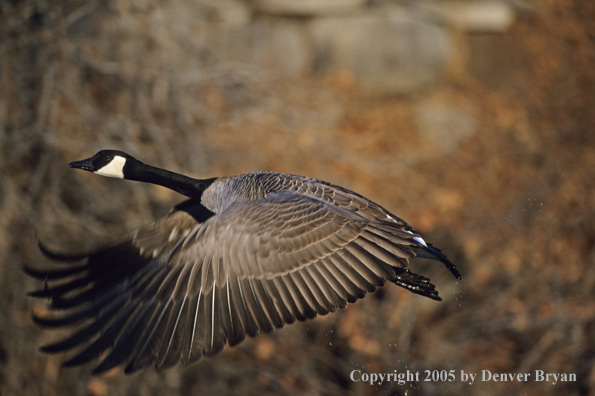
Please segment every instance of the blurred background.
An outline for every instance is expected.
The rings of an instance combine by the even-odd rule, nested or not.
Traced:
[[[472,393],[486,395],[593,395],[595,389],[595,5],[592,0],[492,0],[486,1],[408,0],[0,0],[0,395],[10,395],[364,395],[444,395]],[[65,333],[37,329],[30,320],[31,310],[44,310],[45,302],[28,298],[25,293],[41,286],[21,273],[22,265],[48,265],[37,249],[35,233],[51,246],[67,250],[90,248],[166,214],[183,197],[159,187],[98,177],[68,168],[67,162],[89,157],[101,148],[123,149],[150,164],[202,178],[270,169],[318,178],[358,191],[406,220],[457,264],[465,280],[456,282],[443,266],[416,260],[411,268],[431,278],[445,301],[437,302],[410,293],[391,284],[342,311],[249,340],[193,367],[125,376],[120,369],[92,378],[90,366],[62,370],[65,355],[44,356],[36,349]],[[460,371],[481,375],[481,370],[502,373],[576,373],[576,382],[461,382]],[[419,383],[371,385],[350,380],[350,372],[387,373],[408,370],[422,373]],[[424,381],[424,370],[456,370],[455,382]]]

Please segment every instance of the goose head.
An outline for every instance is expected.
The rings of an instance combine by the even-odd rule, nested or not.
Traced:
[[[116,150],[102,150],[93,156],[87,159],[71,162],[69,167],[85,170],[100,175],[109,177],[144,182],[159,185],[170,189],[192,198],[200,198],[202,194],[217,178],[203,179],[195,179],[173,172],[147,165],[128,154],[122,151]]]
[[[96,174],[108,177],[124,179],[127,178],[127,171],[138,161],[127,153],[117,150],[101,150],[93,156],[83,160],[72,162],[68,165],[72,168],[76,168],[92,172]]]

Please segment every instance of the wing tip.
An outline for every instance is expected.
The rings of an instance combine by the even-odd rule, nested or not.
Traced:
[[[454,263],[451,262],[441,251],[441,250],[435,247],[430,243],[425,246],[412,246],[417,258],[425,258],[442,262],[457,280],[462,280],[462,276]]]

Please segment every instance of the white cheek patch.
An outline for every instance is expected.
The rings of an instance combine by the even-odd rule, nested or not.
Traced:
[[[106,165],[94,172],[96,174],[108,177],[124,179],[123,169],[126,162],[126,158],[119,156],[115,156],[113,160]]]

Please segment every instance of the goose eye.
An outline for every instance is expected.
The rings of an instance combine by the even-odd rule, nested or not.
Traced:
[[[110,153],[106,152],[99,152],[93,160],[93,165],[98,168],[100,168],[105,165],[112,161],[114,156]]]

